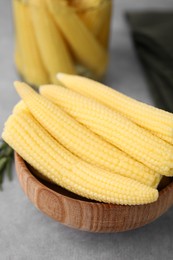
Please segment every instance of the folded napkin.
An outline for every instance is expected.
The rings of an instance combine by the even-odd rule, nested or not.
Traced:
[[[131,12],[127,13],[127,19],[129,23],[131,30],[135,46],[139,57],[145,71],[147,77],[154,97],[157,103],[156,105],[159,107],[167,110],[173,112],[173,12],[157,12],[148,11],[144,12]]]

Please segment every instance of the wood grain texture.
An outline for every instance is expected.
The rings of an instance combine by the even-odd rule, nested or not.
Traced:
[[[76,195],[56,185],[47,182],[36,177],[35,177],[33,169],[28,165],[25,162],[18,154],[15,154],[15,161],[16,169],[19,181],[25,193],[34,205],[41,211],[50,217],[59,222],[70,227],[91,232],[121,232],[141,227],[155,220],[169,209],[173,204],[173,181],[159,192],[159,199],[155,202],[147,205],[129,206],[116,205],[91,201]]]

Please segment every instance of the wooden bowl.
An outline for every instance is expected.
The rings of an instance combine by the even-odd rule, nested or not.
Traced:
[[[173,183],[172,179],[168,185],[159,192],[159,198],[156,202],[144,205],[129,206],[117,205],[92,201],[81,197],[58,186],[47,182],[39,178],[34,175],[35,170],[30,166],[17,154],[15,154],[15,161],[18,178],[21,185],[25,193],[35,206],[44,213],[55,220],[70,227],[91,232],[120,232],[135,229],[143,226],[155,220],[169,209],[173,204]]]

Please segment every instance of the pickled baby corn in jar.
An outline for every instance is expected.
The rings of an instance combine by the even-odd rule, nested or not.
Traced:
[[[15,64],[20,75],[29,83],[35,86],[50,83],[57,83],[56,73],[60,72],[83,75],[99,80],[103,78],[106,70],[108,59],[108,52],[110,25],[112,5],[112,0],[13,0],[14,19],[15,29]]]

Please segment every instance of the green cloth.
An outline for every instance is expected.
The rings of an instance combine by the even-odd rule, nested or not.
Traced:
[[[150,85],[152,92],[153,96],[156,100],[158,106],[167,110],[173,112],[173,11],[165,12],[157,12],[147,11],[145,12],[131,12],[127,13],[127,19],[129,23],[137,53],[142,64]]]

